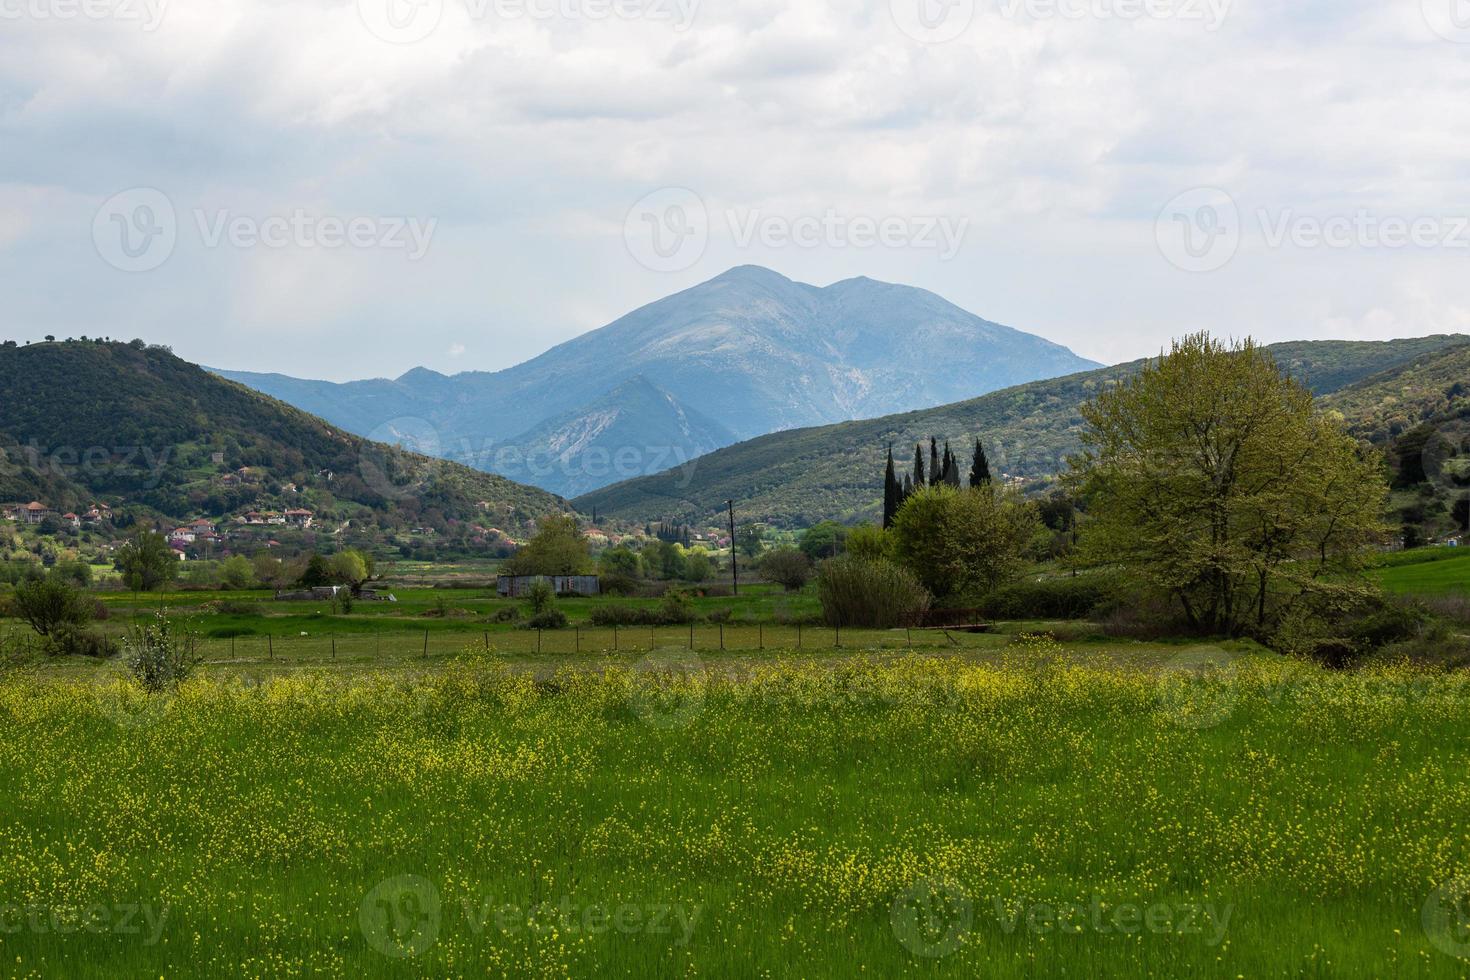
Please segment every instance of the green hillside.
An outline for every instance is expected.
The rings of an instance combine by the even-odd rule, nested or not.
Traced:
[[[218,377],[157,347],[97,340],[0,347],[0,503],[39,500],[58,512],[81,512],[96,500],[177,520],[196,515],[221,517],[253,508],[299,507],[332,518],[392,528],[472,519],[506,528],[522,528],[540,516],[565,509],[565,502],[549,493],[461,466],[406,453],[359,438],[244,386]]]
[[[901,468],[910,465],[914,443],[934,435],[951,442],[965,461],[975,436],[983,438],[994,469],[1011,475],[1044,480],[1063,469],[1066,457],[1078,450],[1081,427],[1080,406],[1109,385],[1137,371],[1143,360],[1060,378],[1018,386],[965,402],[881,418],[771,434],[714,452],[681,469],[625,482],[576,499],[579,509],[633,521],[664,519],[691,522],[713,521],[726,499],[735,499],[744,519],[784,526],[804,526],[826,518],[877,518],[881,501],[881,474],[887,446],[892,443]],[[1441,336],[1383,342],[1320,341],[1284,343],[1267,348],[1286,369],[1321,396],[1448,349],[1470,344],[1470,336]]]

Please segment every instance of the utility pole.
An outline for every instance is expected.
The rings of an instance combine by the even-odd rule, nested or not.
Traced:
[[[733,500],[727,500],[731,548],[732,574],[732,590],[734,595],[738,597],[738,565],[737,548],[733,510]]]

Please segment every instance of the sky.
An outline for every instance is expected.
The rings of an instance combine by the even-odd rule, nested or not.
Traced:
[[[418,364],[448,373],[508,367],[644,304],[747,263],[820,285],[859,275],[928,288],[980,316],[1050,338],[1103,363],[1139,358],[1196,329],[1261,339],[1375,339],[1470,330],[1470,173],[1463,139],[1470,126],[1470,0],[0,0],[0,337],[138,336],[209,366],[335,379],[399,375]]]

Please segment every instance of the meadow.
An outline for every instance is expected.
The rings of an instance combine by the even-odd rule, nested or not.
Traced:
[[[125,681],[21,671],[0,688],[0,961],[11,976],[648,976],[1057,975],[1462,977],[1470,974],[1470,769],[1470,679],[1390,666],[1336,674],[1263,655],[1245,645],[1184,649],[1161,665],[1122,668],[1052,641],[1009,636],[984,663],[953,656],[700,658],[674,648],[630,663],[537,675],[491,649],[473,648],[428,670],[298,671],[279,676],[212,670],[169,697],[148,698]]]

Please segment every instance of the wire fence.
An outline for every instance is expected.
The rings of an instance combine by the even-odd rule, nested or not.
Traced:
[[[805,652],[926,650],[968,648],[985,645],[986,640],[960,631],[841,629],[797,625],[702,624],[689,626],[571,627],[559,630],[389,630],[370,632],[273,635],[251,634],[229,637],[192,637],[193,652],[207,662],[218,663],[362,661],[449,658],[475,646],[506,654],[551,657],[588,657],[644,654],[656,651],[682,650],[698,653],[779,651]],[[47,643],[29,630],[0,631],[0,658],[44,654]]]

